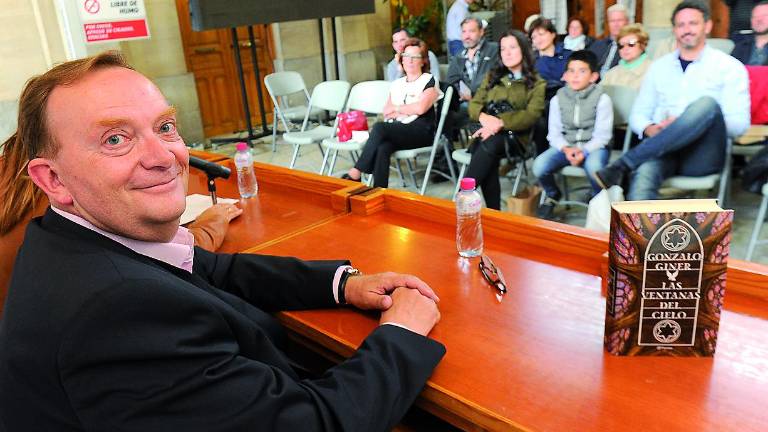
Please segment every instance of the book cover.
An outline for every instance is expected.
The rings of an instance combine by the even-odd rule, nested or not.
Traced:
[[[667,207],[659,201],[649,202],[648,209],[685,208],[685,211],[637,212],[640,207],[632,203],[613,205],[610,235],[604,345],[607,351],[615,355],[713,356],[715,352],[719,322],[725,292],[727,263],[733,216],[733,210],[721,210],[710,200],[682,200],[681,206],[667,200]],[[695,201],[703,201],[714,206],[704,206],[703,211],[695,211]]]

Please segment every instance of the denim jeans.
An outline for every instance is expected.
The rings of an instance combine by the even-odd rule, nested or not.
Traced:
[[[646,139],[623,155],[621,159],[633,172],[627,197],[631,200],[654,199],[658,196],[658,189],[665,179],[676,174],[688,176],[702,176],[719,172],[722,168],[725,160],[726,140],[726,128],[720,107],[712,97],[704,96],[691,103],[677,119],[656,135]]]
[[[563,152],[553,147],[552,146],[536,158],[533,165],[533,173],[537,177],[547,196],[554,199],[559,199],[562,193],[557,186],[554,178],[554,174],[570,164]],[[594,194],[598,193],[601,189],[594,179],[594,173],[600,169],[607,165],[610,155],[610,150],[607,148],[602,148],[589,153],[583,163],[583,167],[587,172],[587,176],[592,188]]]

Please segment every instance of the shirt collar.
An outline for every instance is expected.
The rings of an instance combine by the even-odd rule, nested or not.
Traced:
[[[171,241],[166,243],[154,242],[148,242],[129,238],[105,231],[95,226],[88,221],[81,217],[51,206],[52,210],[61,216],[75,223],[100,234],[140,254],[163,262],[191,273],[193,268],[194,248],[194,237],[186,228],[180,227]]]

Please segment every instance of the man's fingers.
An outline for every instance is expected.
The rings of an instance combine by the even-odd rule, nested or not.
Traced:
[[[435,301],[435,302],[439,302],[439,298],[429,285],[417,277],[410,275],[403,275],[403,277],[399,282],[398,280],[400,286],[405,286],[412,289],[416,289],[423,295]]]

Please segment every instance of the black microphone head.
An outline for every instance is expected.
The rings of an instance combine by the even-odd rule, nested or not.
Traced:
[[[189,163],[191,167],[204,171],[209,177],[214,178],[220,177],[224,179],[228,179],[232,171],[228,168],[205,160],[194,156],[189,156]]]

